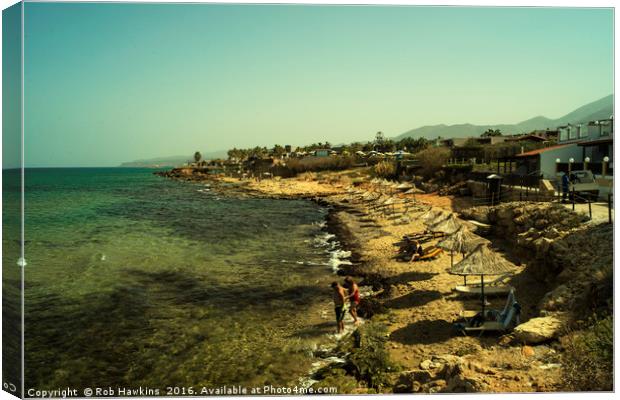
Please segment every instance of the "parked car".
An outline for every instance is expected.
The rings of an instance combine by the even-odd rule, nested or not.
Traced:
[[[592,200],[597,200],[599,192],[598,185],[591,171],[587,170],[579,170],[577,171],[572,171],[569,176],[570,185],[569,186],[569,192],[575,192],[579,199],[580,197],[585,199],[589,198]]]

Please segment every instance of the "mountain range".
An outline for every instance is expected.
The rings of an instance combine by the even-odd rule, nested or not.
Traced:
[[[504,134],[513,134],[524,133],[547,128],[556,128],[561,125],[582,123],[594,120],[609,118],[613,113],[614,95],[608,96],[582,106],[558,119],[550,119],[543,116],[539,116],[514,124],[479,125],[467,124],[447,125],[443,124],[419,127],[408,131],[393,139],[398,140],[406,137],[435,139],[440,136],[446,138],[477,137],[488,129],[498,129]],[[120,167],[172,167],[181,166],[189,160],[193,160],[193,154],[185,156],[176,156],[153,158],[122,163]],[[206,152],[202,153],[204,159],[227,158],[227,151]]]
[[[553,129],[569,123],[574,124],[583,123],[594,120],[609,118],[613,113],[613,108],[614,96],[612,94],[578,108],[557,119],[552,119],[542,116],[537,116],[527,120],[514,124],[479,125],[465,124],[447,125],[443,124],[428,126],[424,126],[410,130],[393,139],[398,140],[408,137],[416,138],[423,137],[430,139],[436,138],[440,136],[446,138],[477,137],[488,129],[498,129],[504,134],[516,134],[529,132],[548,128]]]

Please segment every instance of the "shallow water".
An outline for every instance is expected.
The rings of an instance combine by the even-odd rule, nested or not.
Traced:
[[[316,323],[317,304],[330,297],[329,282],[334,279],[329,255],[316,245],[325,211],[312,202],[228,197],[209,191],[202,184],[171,181],[152,175],[152,170],[124,169],[35,169],[26,171],[26,313],[25,318],[26,388],[45,389],[68,386],[76,389],[91,386],[147,386],[161,388],[169,386],[292,384],[311,367],[310,347],[322,338],[308,334]]]

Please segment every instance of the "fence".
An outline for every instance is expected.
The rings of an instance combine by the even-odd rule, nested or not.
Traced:
[[[510,187],[517,186],[533,188],[539,188],[542,175],[538,174],[523,175],[511,174],[499,174],[502,178],[502,184]],[[484,182],[488,182],[487,177],[493,173],[487,172],[471,172],[467,174],[467,178],[475,181]]]

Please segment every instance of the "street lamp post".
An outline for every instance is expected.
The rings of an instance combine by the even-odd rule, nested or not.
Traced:
[[[584,170],[588,170],[588,167],[590,160],[589,156],[588,158],[587,156],[584,160]]]
[[[568,167],[568,171],[569,177],[572,169],[572,165],[574,162],[574,158],[571,157],[568,161],[569,161]]]
[[[602,178],[606,178],[605,177],[607,173],[607,170],[609,161],[609,157],[607,156],[606,155],[603,159],[602,170]]]

